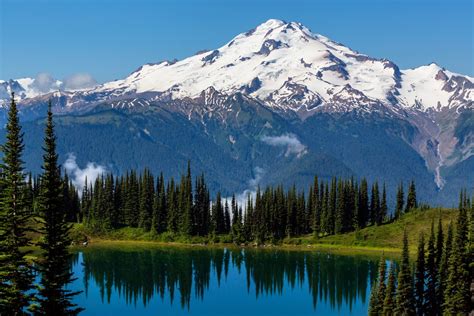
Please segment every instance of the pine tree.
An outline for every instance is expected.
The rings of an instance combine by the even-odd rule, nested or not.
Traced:
[[[375,182],[372,187],[371,195],[370,212],[370,220],[371,224],[376,224],[379,217],[380,211],[380,202],[379,191],[379,187],[377,182]]]
[[[41,276],[37,300],[39,304],[33,306],[32,310],[35,315],[76,315],[82,310],[72,303],[72,297],[79,293],[64,288],[74,280],[69,267],[71,256],[68,250],[71,240],[69,236],[71,226],[67,221],[67,215],[61,190],[62,184],[58,162],[58,156],[56,152],[56,139],[54,131],[53,115],[51,109],[51,103],[49,103],[45,133],[44,146],[42,184],[39,199],[39,208],[42,226],[41,231],[45,238],[38,244],[43,252],[42,258],[36,262],[37,269]]]
[[[313,214],[312,226],[312,230],[315,237],[319,237],[321,224],[321,205],[319,189],[319,183],[318,178],[319,177],[315,176],[314,181],[313,188],[314,189],[309,192],[311,192],[310,196],[312,196],[312,208],[310,208]]]
[[[415,183],[414,181],[411,181],[408,192],[406,205],[405,212],[411,211],[410,210],[418,207],[417,200],[416,192]]]
[[[392,263],[390,267],[387,285],[385,298],[383,304],[383,308],[382,315],[386,316],[390,316],[394,315],[395,306],[396,292],[395,283],[396,281],[394,264]]]
[[[17,107],[12,93],[10,106],[8,112],[8,118],[6,126],[6,143],[2,146],[3,156],[0,197],[0,314],[10,315],[21,314],[23,309],[29,305],[30,296],[28,292],[32,287],[33,276],[30,265],[25,258],[30,252],[23,249],[31,243],[26,234],[30,229],[30,222],[31,212],[27,207],[24,194],[25,180],[23,172],[23,164],[21,157],[24,147]]]
[[[224,233],[228,234],[230,232],[230,228],[231,224],[229,206],[227,200],[225,201],[224,212]]]
[[[144,229],[145,231],[149,231],[151,228],[153,216],[154,190],[154,177],[148,169],[145,169],[143,174],[141,177],[140,185],[139,212],[139,219],[138,226]]]
[[[378,290],[377,282],[373,282],[371,289],[370,299],[369,300],[369,304],[368,315],[371,316],[376,316],[380,315],[379,307],[378,296],[377,290]]]
[[[437,257],[435,245],[434,221],[431,225],[431,230],[427,251],[428,251],[425,266],[426,264],[426,287],[424,297],[425,302],[424,306],[424,310],[425,314],[430,315],[436,315],[441,314],[437,304],[436,287],[437,278],[436,255]]]
[[[386,264],[384,256],[382,254],[382,256],[379,263],[378,280],[377,293],[378,298],[377,299],[377,307],[376,309],[379,314],[381,314],[383,310],[383,304],[385,299],[386,293]]]
[[[384,222],[387,216],[388,212],[387,202],[386,191],[386,186],[384,182],[383,187],[382,196],[380,210],[378,214],[377,220],[377,224],[380,225]]]
[[[422,233],[420,234],[417,252],[417,257],[415,271],[415,283],[414,287],[415,297],[415,302],[417,315],[423,315],[424,303],[425,274],[425,249],[424,234]]]
[[[398,277],[398,284],[396,294],[396,298],[397,306],[395,310],[395,314],[400,315],[415,315],[415,307],[413,291],[413,281],[410,269],[409,256],[408,243],[408,239],[406,230],[405,229],[403,240],[403,248],[400,266],[400,271]]]
[[[399,219],[403,213],[404,205],[404,194],[403,183],[400,183],[397,193],[396,199],[395,218],[395,219]]]
[[[341,234],[343,231],[343,222],[345,214],[344,215],[345,207],[345,203],[344,186],[342,180],[343,179],[339,179],[337,186],[337,198],[335,216],[334,232],[337,234]]]
[[[221,194],[219,191],[216,196],[216,200],[214,204],[213,205],[212,209],[213,229],[215,234],[221,234],[225,233],[225,226],[224,211],[222,205]]]
[[[443,253],[439,267],[438,284],[438,306],[444,306],[444,299],[445,291],[447,286],[448,272],[449,259],[451,255],[452,246],[453,238],[453,227],[451,222],[448,227],[447,235]]]
[[[193,204],[192,180],[190,163],[188,160],[187,171],[186,176],[182,178],[181,182],[179,200],[179,208],[182,214],[180,221],[180,232],[185,235],[189,236],[193,234],[195,220],[192,208]]]
[[[359,221],[359,227],[362,228],[366,227],[367,223],[369,219],[369,209],[368,202],[369,204],[368,195],[368,186],[367,181],[364,177],[361,182],[358,205],[358,209],[359,213],[358,217]]]
[[[445,300],[443,308],[443,313],[452,315],[465,314],[469,313],[470,293],[470,286],[471,278],[469,274],[468,265],[467,245],[466,244],[468,236],[468,227],[466,210],[466,200],[465,193],[461,193],[459,212],[456,227],[456,234],[451,254],[448,260],[448,277],[445,290],[444,297]]]

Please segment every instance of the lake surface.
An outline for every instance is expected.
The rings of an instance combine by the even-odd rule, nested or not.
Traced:
[[[100,247],[96,246],[76,252],[72,268],[77,279],[71,287],[83,291],[74,301],[86,309],[81,315],[301,315],[367,315],[370,285],[376,276],[378,261],[372,257],[357,255],[352,256],[338,255],[317,251],[294,251],[259,249],[225,249],[129,246]]]

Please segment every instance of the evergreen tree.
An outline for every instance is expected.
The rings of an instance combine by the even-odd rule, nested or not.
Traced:
[[[343,184],[342,179],[339,179],[337,186],[337,199],[334,230],[336,234],[341,234],[343,231],[343,222],[345,214],[344,215],[345,207],[345,201],[344,188]]]
[[[425,249],[424,234],[422,233],[420,234],[417,252],[417,257],[415,271],[415,283],[414,287],[415,297],[415,301],[416,311],[417,315],[423,315],[424,305],[425,281]]]
[[[386,294],[386,264],[384,256],[382,256],[379,263],[378,277],[377,296],[378,296],[377,301],[377,306],[376,311],[377,309],[378,314],[381,314],[383,310],[383,306]]]
[[[212,208],[212,213],[213,229],[215,234],[221,234],[225,233],[225,226],[224,211],[222,205],[221,197],[221,193],[219,191],[216,196],[216,200]]]
[[[438,306],[437,302],[436,289],[437,277],[436,256],[437,256],[435,246],[434,221],[431,225],[431,230],[430,237],[428,243],[428,251],[426,261],[426,287],[424,297],[425,302],[424,309],[425,314],[432,315],[437,315],[441,312]]]
[[[192,207],[193,205],[192,180],[190,164],[188,160],[187,172],[186,176],[182,178],[180,188],[179,203],[178,201],[180,212],[181,210],[180,229],[181,233],[188,236],[193,234],[195,220]]]
[[[224,212],[224,233],[228,234],[230,231],[231,224],[229,206],[227,200],[225,201]]]
[[[438,306],[444,306],[444,298],[445,290],[447,286],[448,273],[448,269],[449,259],[451,255],[452,244],[453,238],[453,228],[451,222],[448,227],[447,235],[443,253],[439,267],[438,282],[438,293],[437,297],[438,301]]]
[[[376,316],[380,315],[380,314],[377,289],[378,289],[377,282],[373,282],[371,289],[370,299],[369,300],[369,304],[368,315],[371,316]]]
[[[151,229],[153,217],[154,195],[154,177],[148,169],[145,169],[143,174],[141,177],[140,185],[139,212],[139,219],[138,226],[142,228],[146,231],[148,231]]]
[[[406,205],[405,212],[411,211],[410,210],[418,207],[417,200],[416,192],[415,183],[414,181],[411,181],[408,192]]]
[[[396,292],[395,283],[396,281],[394,265],[393,262],[390,267],[387,285],[385,298],[383,304],[383,308],[382,315],[386,316],[390,316],[394,315],[395,307]]]
[[[371,224],[376,224],[380,213],[380,204],[379,187],[377,182],[375,182],[372,187],[371,195],[370,212],[370,220]]]
[[[358,202],[359,203],[358,208],[359,213],[358,217],[359,221],[359,227],[362,228],[366,227],[367,223],[369,219],[369,209],[368,188],[368,184],[366,179],[364,178],[361,182],[359,197]]]
[[[386,191],[386,187],[384,182],[383,186],[382,197],[381,201],[380,210],[378,214],[377,220],[377,224],[380,225],[384,222],[387,216],[388,212],[387,202]]]
[[[456,234],[452,250],[448,262],[448,277],[446,285],[444,297],[445,299],[443,313],[452,315],[465,314],[469,313],[470,295],[470,286],[471,278],[469,274],[467,259],[468,261],[467,246],[468,230],[466,200],[465,193],[461,193],[459,212],[456,227]]]
[[[6,143],[2,146],[3,156],[3,163],[1,167],[0,216],[0,314],[11,315],[22,314],[22,310],[29,305],[30,297],[29,291],[32,287],[33,276],[30,265],[25,258],[30,252],[23,249],[31,243],[26,234],[30,229],[30,222],[31,212],[27,207],[24,194],[25,182],[21,157],[24,147],[17,107],[12,93],[6,128]]]
[[[415,315],[415,307],[413,291],[413,281],[410,269],[409,256],[408,243],[408,239],[406,230],[405,229],[403,240],[403,248],[400,266],[400,271],[398,277],[398,284],[396,294],[396,299],[397,305],[395,310],[395,314],[400,315]]]
[[[42,258],[35,263],[41,275],[40,285],[38,291],[38,305],[33,305],[32,312],[37,315],[75,315],[81,311],[72,301],[73,296],[79,293],[64,288],[73,281],[73,275],[69,268],[71,257],[67,247],[71,244],[70,232],[71,226],[67,221],[67,215],[61,190],[62,182],[57,161],[58,157],[56,150],[56,139],[54,131],[53,115],[51,109],[51,103],[49,103],[44,143],[43,167],[42,183],[39,199],[39,208],[42,226],[41,231],[45,238],[38,244],[43,252]]]
[[[395,218],[395,219],[399,219],[403,213],[404,205],[404,194],[403,183],[400,183],[400,184],[398,188],[396,199]]]

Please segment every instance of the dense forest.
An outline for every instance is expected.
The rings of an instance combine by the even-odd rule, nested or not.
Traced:
[[[298,190],[295,186],[285,191],[284,186],[257,188],[255,195],[248,194],[245,205],[238,205],[235,195],[224,199],[219,191],[211,201],[210,193],[203,174],[192,180],[190,163],[187,170],[178,182],[172,178],[166,182],[162,173],[156,178],[147,168],[139,174],[134,170],[118,177],[108,174],[97,178],[92,183],[87,180],[81,192],[76,189],[66,174],[63,179],[63,198],[68,211],[68,221],[83,223],[95,233],[111,230],[125,226],[136,227],[158,234],[167,233],[176,235],[201,236],[231,234],[235,243],[255,241],[259,243],[279,241],[284,238],[312,234],[319,236],[344,233],[363,228],[369,225],[378,225],[395,220],[404,213],[418,207],[415,184],[413,180],[409,185],[406,200],[403,185],[400,184],[396,198],[396,208],[392,211],[388,209],[385,184],[381,186],[376,182],[369,186],[367,180],[333,178],[330,182],[319,181],[317,175],[307,193]],[[36,193],[42,185],[40,177],[28,182],[28,196],[34,210]]]

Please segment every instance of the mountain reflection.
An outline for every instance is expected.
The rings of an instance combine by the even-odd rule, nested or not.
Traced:
[[[204,300],[212,279],[219,287],[226,282],[230,272],[239,277],[239,281],[246,284],[247,293],[254,294],[257,299],[263,295],[284,295],[287,289],[308,288],[312,302],[307,302],[316,308],[319,302],[329,305],[331,309],[338,310],[344,303],[351,311],[353,305],[357,300],[365,304],[368,299],[370,285],[376,276],[378,262],[364,256],[344,256],[312,251],[284,251],[280,250],[240,249],[176,248],[159,248],[126,250],[113,248],[85,249],[81,254],[77,254],[74,265],[83,265],[84,289],[87,298],[89,286],[99,287],[102,302],[110,304],[113,295],[125,300],[127,305],[142,304],[146,307],[153,299],[169,300],[172,305],[177,299],[183,309],[191,309],[191,299]]]

